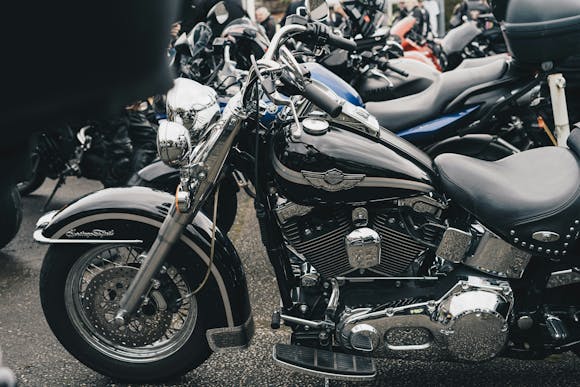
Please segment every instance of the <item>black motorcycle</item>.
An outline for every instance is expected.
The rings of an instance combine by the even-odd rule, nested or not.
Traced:
[[[577,348],[580,338],[577,262],[580,257],[578,238],[580,234],[580,129],[570,133],[567,147],[548,147],[525,151],[493,163],[450,153],[433,160],[409,143],[380,127],[370,114],[337,97],[324,86],[311,80],[283,44],[288,36],[353,50],[355,44],[329,32],[324,26],[313,21],[307,25],[286,25],[276,34],[264,58],[254,61],[240,94],[230,100],[223,116],[214,122],[190,120],[192,112],[184,111],[161,125],[158,134],[159,154],[167,164],[180,167],[181,180],[175,196],[142,187],[104,189],[40,218],[34,239],[51,245],[43,262],[40,280],[41,303],[49,325],[61,343],[81,362],[108,376],[140,383],[177,377],[202,363],[212,352],[248,346],[254,330],[243,267],[233,245],[216,226],[217,199],[210,219],[198,210],[211,194],[218,197],[224,168],[235,167],[251,179],[256,190],[255,207],[262,239],[275,273],[281,297],[281,307],[272,314],[272,328],[278,328],[282,322],[292,329],[290,342],[274,345],[274,361],[297,371],[350,380],[371,380],[376,374],[373,357],[398,356],[478,362],[501,356],[536,358]],[[259,126],[261,94],[286,108],[271,129]],[[324,4],[308,4],[313,16]],[[558,59],[569,52],[564,49],[552,52]]]
[[[46,178],[56,179],[57,183],[46,202],[45,207],[49,204],[58,189],[70,175],[98,180],[106,187],[125,185],[132,174],[150,163],[156,156],[156,125],[147,119],[143,111],[127,110],[115,119],[92,121],[77,129],[79,125],[66,125],[56,129],[38,134],[35,148],[32,153],[32,165],[31,178],[16,185],[21,195],[28,195],[40,187]],[[149,106],[144,103],[144,110]]]

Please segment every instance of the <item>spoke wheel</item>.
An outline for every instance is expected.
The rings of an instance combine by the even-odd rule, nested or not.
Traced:
[[[186,296],[193,290],[173,265],[163,269],[165,273],[155,282],[159,284],[159,290],[153,289],[144,303],[126,325],[118,326],[114,324],[114,317],[119,308],[119,303],[137,272],[140,265],[139,256],[142,251],[129,246],[106,246],[91,250],[75,263],[68,276],[65,288],[65,304],[73,325],[88,343],[107,356],[128,362],[154,361],[169,356],[181,347],[188,339],[195,326],[198,312],[196,298]]]
[[[117,380],[132,383],[148,383],[164,381],[182,375],[205,361],[211,352],[206,337],[206,326],[212,326],[215,301],[220,297],[218,288],[208,285],[197,296],[189,296],[200,283],[200,263],[190,251],[177,246],[153,280],[152,285],[138,309],[123,326],[115,325],[114,319],[122,299],[141,265],[142,248],[127,244],[109,244],[105,245],[52,245],[44,259],[40,277],[40,292],[42,307],[49,326],[62,345],[81,362],[100,373]]]

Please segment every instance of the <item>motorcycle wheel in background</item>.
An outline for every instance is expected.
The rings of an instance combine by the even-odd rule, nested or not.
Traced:
[[[0,192],[0,212],[3,216],[0,216],[0,248],[5,247],[14,237],[17,233],[20,227],[22,219],[22,211],[21,198],[18,189],[14,184],[9,186],[3,186]]]
[[[39,188],[43,183],[47,177],[47,173],[42,158],[36,148],[31,154],[31,160],[32,166],[29,179],[18,183],[17,188],[21,196],[26,196],[30,194]]]

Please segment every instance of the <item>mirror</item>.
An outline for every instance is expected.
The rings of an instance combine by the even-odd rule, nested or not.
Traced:
[[[224,1],[220,1],[209,10],[207,15],[209,19],[210,15],[215,15],[215,19],[219,24],[223,24],[227,21],[229,17],[229,13],[227,9]]]
[[[328,18],[329,14],[329,7],[325,0],[305,0],[305,7],[311,19],[317,21],[322,21]]]
[[[204,22],[200,22],[191,30],[187,36],[187,41],[190,51],[190,55],[195,58],[198,54],[210,44],[212,36],[212,31],[210,27]]]

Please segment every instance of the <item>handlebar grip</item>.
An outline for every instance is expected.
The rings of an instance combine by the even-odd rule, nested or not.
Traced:
[[[333,47],[344,49],[348,51],[355,51],[357,48],[357,44],[355,41],[336,35],[335,35],[331,32],[329,32],[327,39],[327,43],[330,45],[335,46]]]
[[[340,99],[333,93],[317,85],[313,82],[309,82],[304,88],[302,95],[327,113],[332,117],[337,117],[342,111],[342,104]]]

